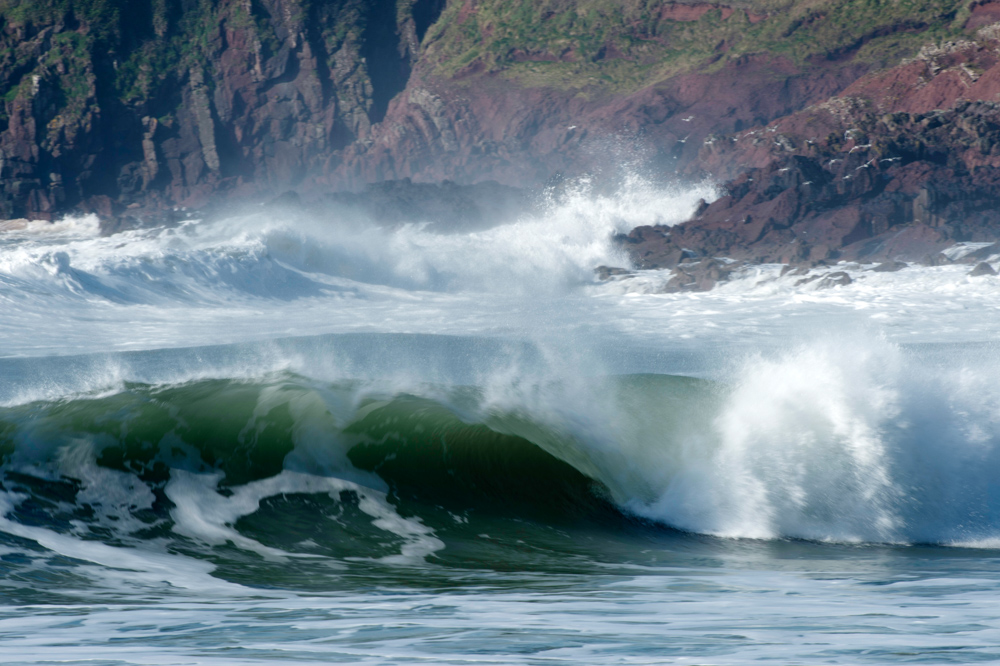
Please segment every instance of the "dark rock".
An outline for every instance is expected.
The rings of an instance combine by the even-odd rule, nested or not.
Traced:
[[[608,281],[614,277],[621,277],[635,274],[634,272],[623,268],[606,266],[601,265],[594,269],[595,273],[599,281]]]
[[[880,264],[871,269],[874,272],[895,272],[907,268],[907,264],[899,261],[891,260]]]
[[[780,272],[779,277],[783,277],[787,275],[796,276],[800,276],[807,275],[810,269],[810,266],[798,265],[800,266],[785,265]]]
[[[963,261],[971,263],[973,262],[982,261],[1000,253],[1000,243],[994,243],[990,245],[976,250],[962,257]]]
[[[818,282],[816,289],[828,289],[837,286],[846,286],[853,282],[852,278],[844,270],[822,275],[815,275],[796,281],[795,286],[800,286],[819,281]]]
[[[705,258],[696,262],[686,262],[675,269],[672,277],[668,282],[664,290],[670,293],[682,291],[706,291],[710,290],[720,283],[729,280],[732,273],[742,265],[740,262],[727,262],[713,258]]]
[[[675,270],[673,275],[664,288],[664,293],[675,293],[683,291],[694,291],[697,285],[697,280],[689,274],[683,271]]]
[[[970,271],[969,275],[970,277],[989,276],[996,276],[997,272],[992,266],[985,262],[980,262]]]
[[[949,265],[955,262],[942,253],[938,253],[933,255],[926,255],[920,262],[921,265],[931,267]]]
[[[839,271],[824,275],[817,285],[817,289],[828,289],[837,286],[845,286],[851,284],[853,281],[847,272]]]

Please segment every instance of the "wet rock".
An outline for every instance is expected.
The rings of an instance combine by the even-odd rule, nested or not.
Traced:
[[[812,275],[796,281],[793,286],[797,287],[812,283],[820,279],[822,277],[819,275]]]
[[[833,273],[813,275],[800,280],[796,281],[794,286],[801,286],[815,282],[817,282],[816,289],[827,289],[838,286],[846,286],[853,282],[852,278],[845,271],[838,271]]]
[[[931,267],[949,265],[955,263],[943,253],[932,254],[926,255],[919,263],[924,266]]]
[[[718,283],[728,281],[733,271],[739,265],[725,262],[718,259],[705,259],[698,263],[694,273],[699,291],[706,291],[715,287]]]
[[[675,270],[672,276],[663,289],[664,293],[675,293],[683,291],[693,291],[697,283],[694,277],[683,271],[679,270]]]
[[[842,271],[838,271],[827,275],[822,278],[817,286],[818,289],[826,289],[838,286],[845,286],[851,284],[853,281],[849,274]]]
[[[985,262],[980,262],[970,271],[969,275],[970,277],[989,276],[996,276],[997,272],[991,265]]]
[[[963,261],[970,262],[982,261],[1000,253],[1000,243],[994,243],[990,245],[971,252],[963,257]]]
[[[602,266],[595,267],[594,271],[599,281],[608,281],[616,277],[623,277],[633,275],[635,271],[633,271],[618,267]]]
[[[730,279],[733,272],[742,266],[742,262],[729,262],[716,258],[705,258],[699,261],[683,263],[675,269],[673,275],[665,287],[666,293],[674,293],[684,291],[709,291],[719,284]]]
[[[880,264],[871,269],[874,272],[895,272],[907,268],[907,263],[898,261],[892,260]]]
[[[785,265],[781,270],[779,277],[783,277],[787,275],[794,276],[802,276],[807,275],[810,269],[808,266],[798,265],[800,266]]]

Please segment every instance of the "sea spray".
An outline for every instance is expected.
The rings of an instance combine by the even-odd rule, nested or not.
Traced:
[[[995,356],[970,360],[964,355],[931,363],[915,350],[904,350],[883,340],[850,336],[837,340],[817,340],[773,356],[753,355],[737,371],[715,418],[707,426],[711,433],[711,453],[695,456],[664,488],[656,503],[629,503],[638,512],[684,529],[724,536],[759,538],[789,537],[848,542],[949,543],[996,538],[1000,506],[995,476],[1000,457],[1000,391],[990,379],[998,370]]]

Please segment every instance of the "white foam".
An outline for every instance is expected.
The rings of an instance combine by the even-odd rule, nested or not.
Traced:
[[[543,296],[558,298],[593,279],[592,269],[599,264],[625,265],[628,261],[611,237],[640,224],[673,224],[686,218],[700,198],[713,198],[713,187],[657,188],[631,177],[615,196],[594,195],[583,182],[558,203],[493,228],[442,234],[425,224],[410,224],[387,229],[345,212],[326,220],[267,212],[213,223],[187,222],[173,229],[138,230],[103,238],[96,235],[93,220],[70,220],[46,228],[52,233],[12,233],[0,238],[0,303],[6,315],[0,320],[1,355],[107,351],[107,347],[141,349],[258,339],[276,336],[377,328],[399,331],[455,332],[498,327],[497,316]],[[28,328],[36,333],[29,339],[15,333]]]
[[[18,504],[27,499],[26,495],[0,491],[0,531],[33,541],[44,548],[65,557],[98,565],[99,569],[91,568],[83,570],[96,583],[118,593],[134,587],[144,587],[156,590],[164,588],[164,584],[199,594],[225,593],[229,595],[244,596],[248,591],[240,586],[210,576],[215,567],[210,563],[156,550],[157,543],[146,540],[144,548],[127,548],[110,546],[98,541],[80,539],[75,535],[62,534],[46,528],[22,524],[8,517]]]
[[[890,344],[860,336],[807,343],[776,357],[753,356],[743,363],[706,438],[668,462],[661,457],[644,477],[647,484],[660,489],[658,499],[644,502],[638,492],[629,504],[634,511],[684,529],[726,536],[757,538],[793,537],[846,542],[993,543],[1000,532],[994,474],[1000,459],[1000,390],[992,380],[998,366],[994,357],[927,367],[924,362]],[[628,454],[643,456],[642,449]]]
[[[17,219],[0,221],[0,232],[4,232],[5,240],[12,238],[27,238],[33,236],[43,237],[48,240],[58,239],[95,237],[100,233],[100,220],[96,215],[90,214],[80,216],[70,215],[53,222],[39,220]]]
[[[135,517],[134,512],[152,508],[156,498],[151,489],[136,476],[126,472],[96,465],[93,442],[86,440],[75,440],[62,447],[59,457],[58,468],[61,476],[79,481],[81,486],[76,496],[77,504],[91,507],[99,524],[114,531],[121,536],[130,535],[140,530],[151,528],[151,524],[139,520]],[[84,527],[78,523],[78,531],[82,531]]]
[[[252,514],[258,510],[264,498],[293,493],[314,494],[321,493],[339,501],[341,492],[350,491],[358,497],[360,510],[371,517],[374,526],[402,538],[404,542],[398,555],[383,557],[382,561],[395,564],[418,564],[445,545],[417,518],[402,518],[388,502],[384,493],[342,479],[299,473],[286,470],[275,476],[234,487],[231,495],[225,496],[215,491],[222,474],[197,474],[175,469],[164,491],[175,505],[171,512],[176,533],[213,545],[231,544],[257,553],[269,560],[281,561],[287,557],[313,557],[308,555],[292,554],[266,546],[239,533],[233,526],[239,518]]]

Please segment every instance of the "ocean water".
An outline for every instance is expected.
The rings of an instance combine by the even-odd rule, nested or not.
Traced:
[[[1000,277],[968,277],[969,266],[915,267],[889,274],[847,264],[854,283],[825,290],[768,266],[747,269],[711,293],[662,294],[668,275],[647,270],[603,284],[593,277],[597,265],[628,266],[611,237],[636,225],[682,221],[711,188],[661,188],[633,178],[612,195],[580,189],[532,214],[489,229],[375,224],[345,209],[320,220],[278,211],[100,238],[93,218],[13,227],[0,234],[0,662],[13,664],[521,664],[967,663],[1000,661]]]

